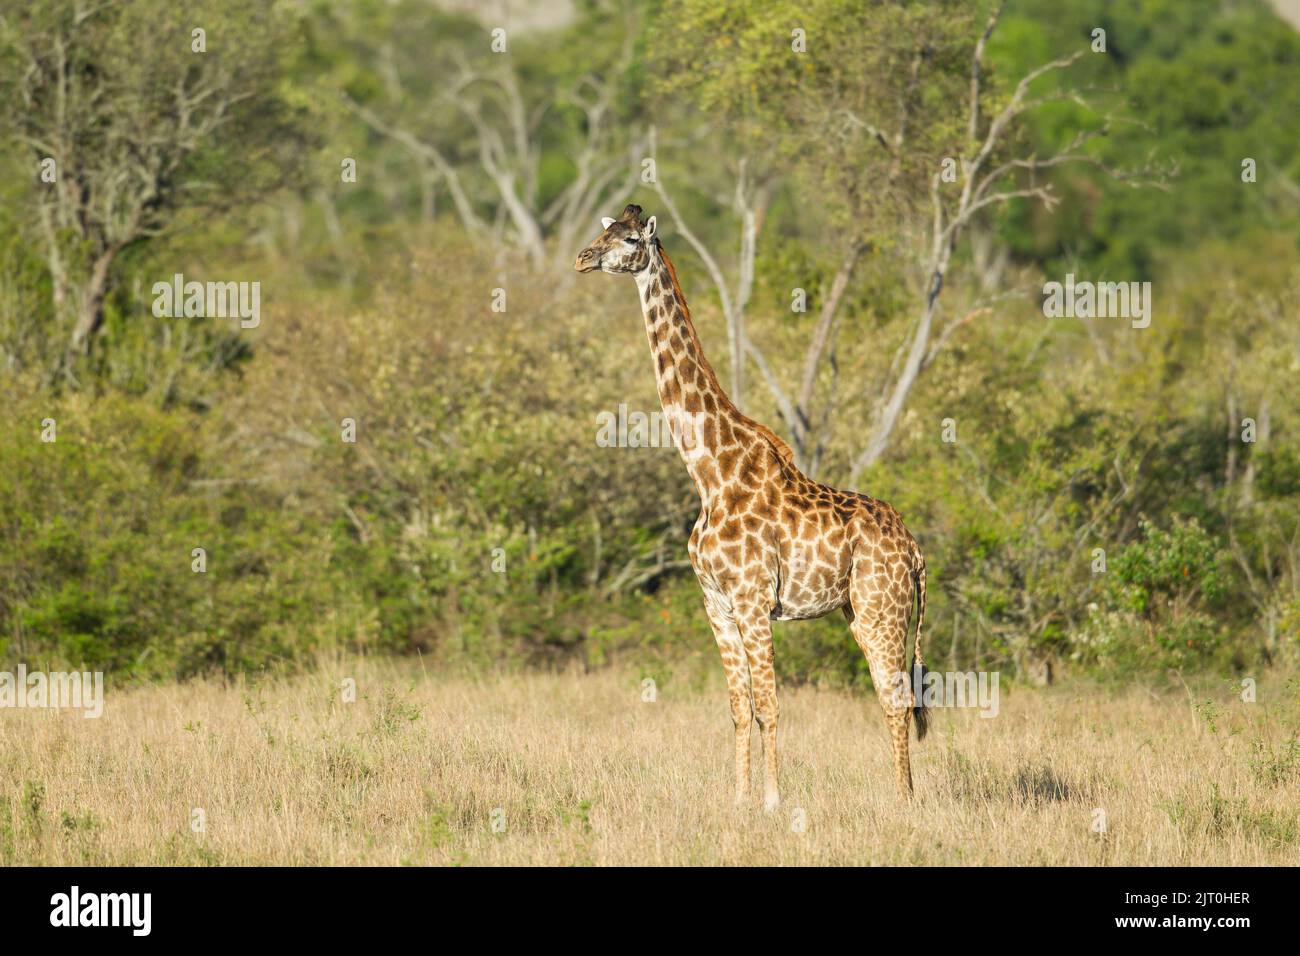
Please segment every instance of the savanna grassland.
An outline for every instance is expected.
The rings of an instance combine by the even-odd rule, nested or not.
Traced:
[[[202,681],[109,692],[105,716],[94,721],[69,712],[6,712],[0,731],[8,772],[0,790],[0,862],[68,865],[355,864],[461,865],[874,864],[1263,865],[1300,863],[1300,812],[1294,797],[1300,777],[1300,700],[1295,683],[1264,682],[1248,704],[1228,685],[1109,688],[1082,684],[1036,689],[1003,686],[998,716],[982,719],[973,709],[936,712],[928,740],[913,749],[917,799],[903,804],[894,793],[884,731],[876,703],[858,694],[801,686],[782,699],[783,806],[773,815],[730,805],[730,723],[720,678],[703,662],[661,681],[654,702],[643,701],[640,673],[623,669],[491,677],[441,677],[391,661],[339,659],[311,674],[261,683]],[[348,676],[358,682],[356,703],[344,703],[340,688]],[[194,832],[195,809],[203,811],[203,832]]]
[[[1111,3],[1107,0],[589,0],[485,5],[436,0],[0,0],[0,671],[102,672],[109,688],[104,717],[0,709],[0,864],[621,864],[868,863],[1268,864],[1300,862],[1300,186],[1300,37],[1264,0]],[[573,257],[629,202],[655,216],[707,357],[735,405],[779,434],[809,477],[890,502],[926,553],[925,659],[938,670],[1002,674],[1000,715],[944,710],[914,757],[917,800],[899,803],[865,661],[837,616],[776,632],[785,803],[775,815],[730,806],[730,716],[687,544],[701,500],[672,443],[603,436],[610,418],[648,420],[662,409],[633,280],[576,274]],[[1061,283],[1090,292],[1063,315],[1044,304]]]

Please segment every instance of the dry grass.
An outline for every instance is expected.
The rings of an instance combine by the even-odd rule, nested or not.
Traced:
[[[918,799],[908,806],[894,796],[880,713],[863,696],[802,687],[782,695],[783,807],[774,815],[729,806],[730,722],[719,679],[666,682],[654,703],[642,703],[638,674],[629,671],[489,678],[429,677],[409,663],[348,661],[325,665],[318,674],[245,687],[206,682],[110,692],[104,717],[8,710],[0,712],[0,863],[71,864],[1293,864],[1300,860],[1298,705],[1295,682],[1261,685],[1258,704],[1242,704],[1224,687],[1194,695],[1143,690],[1003,690],[1000,716],[986,720],[969,711],[937,711],[930,739],[913,750]],[[357,679],[358,702],[341,704],[338,688],[344,676]],[[206,814],[206,832],[190,830],[194,807]],[[1095,807],[1106,811],[1105,833],[1092,830]],[[492,832],[495,809],[503,812],[505,832]],[[792,825],[799,810],[807,820],[803,833]]]

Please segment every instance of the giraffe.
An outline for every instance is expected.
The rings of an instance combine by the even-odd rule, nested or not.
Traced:
[[[909,616],[915,598],[917,617],[913,676],[923,675],[921,636],[925,605],[925,561],[919,547],[892,506],[865,495],[820,484],[798,471],[790,447],[768,428],[745,416],[726,395],[703,351],[672,264],[658,239],[656,217],[641,220],[642,208],[630,203],[618,220],[603,218],[601,234],[576,257],[576,271],[632,274],[637,285],[663,410],[701,500],[701,511],[688,540],[688,554],[704,596],[704,606],[723,662],[735,735],[735,801],[741,807],[749,799],[752,722],[758,722],[764,757],[764,808],[770,812],[779,806],[777,739],[778,709],[771,622],[816,618],[840,609],[866,659],[889,732],[897,787],[903,798],[913,793],[908,750],[908,719],[915,715],[918,741],[925,736],[927,712],[920,706],[904,663]]]

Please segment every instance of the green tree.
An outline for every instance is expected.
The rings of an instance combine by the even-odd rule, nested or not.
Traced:
[[[124,254],[170,230],[189,212],[229,209],[292,180],[303,132],[278,96],[279,64],[291,34],[276,7],[250,0],[221,5],[163,0],[53,0],[39,3],[8,2],[0,15],[0,97],[13,108],[0,115],[0,137],[26,159],[31,185],[26,197],[35,240],[45,252],[53,314],[70,355],[86,350],[103,323],[105,302]]]
[[[706,0],[674,0],[663,14],[662,57],[680,68],[665,71],[665,86],[722,118],[743,149],[771,151],[767,164],[788,168],[802,209],[825,209],[799,235],[837,266],[790,385],[742,328],[732,336],[757,366],[802,468],[818,471],[835,400],[832,352],[841,305],[861,257],[870,250],[881,254],[907,285],[911,301],[901,309],[910,321],[899,345],[881,351],[899,357],[880,379],[861,441],[847,464],[851,484],[884,455],[916,382],[958,328],[978,312],[944,318],[940,299],[961,260],[953,257],[976,229],[1014,202],[1028,199],[1051,209],[1059,200],[1043,172],[1072,163],[1100,164],[1092,144],[1109,130],[1107,117],[1089,107],[1062,77],[1087,51],[1081,42],[1009,79],[988,71],[985,49],[998,28],[1005,3],[916,2],[828,0],[806,3],[773,2],[723,10]],[[1042,108],[1061,101],[1075,104],[1070,136],[1045,155],[1025,144],[1031,120]],[[704,245],[686,228],[682,229],[720,285],[720,273]],[[740,272],[752,269],[753,242],[742,237]]]

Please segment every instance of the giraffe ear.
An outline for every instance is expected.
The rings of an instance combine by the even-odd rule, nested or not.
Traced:
[[[651,239],[655,236],[657,228],[657,221],[655,216],[651,216],[647,221],[642,231],[643,237],[646,239]]]
[[[616,221],[609,217],[603,217],[601,220],[602,229],[607,229]]]

